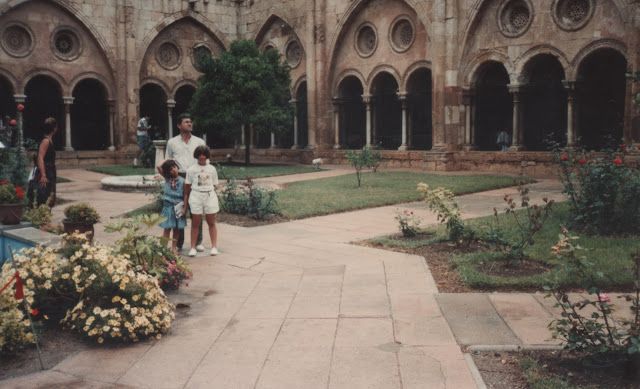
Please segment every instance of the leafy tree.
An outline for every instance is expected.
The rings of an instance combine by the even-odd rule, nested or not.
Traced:
[[[190,110],[199,127],[231,137],[237,137],[243,128],[245,138],[248,143],[251,128],[258,133],[281,133],[287,130],[292,120],[292,110],[289,103],[290,95],[289,87],[291,82],[288,65],[282,63],[278,53],[274,50],[268,50],[261,54],[253,41],[241,40],[232,43],[229,51],[224,53],[218,58],[210,58],[202,61],[202,68],[204,75],[200,78],[198,87],[192,101]],[[250,147],[245,147],[245,164],[250,164]]]

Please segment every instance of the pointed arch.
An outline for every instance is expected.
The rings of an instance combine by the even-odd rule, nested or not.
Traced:
[[[218,30],[213,22],[202,15],[202,14],[189,10],[174,13],[166,17],[150,30],[144,38],[138,47],[137,54],[137,59],[142,60],[148,49],[158,35],[159,36],[166,28],[179,21],[185,19],[190,19],[203,28],[218,41],[218,42],[226,51],[230,46],[225,34]]]
[[[95,26],[91,23],[89,18],[83,13],[81,9],[69,1],[61,0],[50,0],[50,2],[62,9],[79,23],[84,28],[88,31],[90,36],[96,41],[98,46],[103,54],[106,58],[109,69],[110,76],[113,77],[116,62],[115,58],[115,54],[108,44],[106,40]],[[21,5],[30,1],[28,0],[14,0],[1,7],[0,8],[0,16]]]
[[[252,39],[257,43],[261,42],[264,37],[274,23],[279,21],[283,23],[290,28],[293,33],[297,36],[297,35],[293,29],[291,24],[286,19],[279,15],[273,13],[265,19],[265,20],[261,25],[260,29],[256,33]]]
[[[304,74],[296,80],[292,85],[291,95],[295,97],[301,85],[307,81],[307,79],[306,74]]]

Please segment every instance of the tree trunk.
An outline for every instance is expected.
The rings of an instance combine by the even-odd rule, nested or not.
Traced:
[[[250,163],[250,153],[251,143],[250,135],[251,131],[250,130],[250,126],[246,123],[243,127],[244,133],[245,145],[245,166],[249,167]]]

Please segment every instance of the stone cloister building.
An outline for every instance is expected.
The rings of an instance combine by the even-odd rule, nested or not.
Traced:
[[[634,0],[131,0],[0,0],[0,115],[15,115],[16,102],[24,102],[24,136],[38,139],[39,125],[46,116],[56,116],[61,124],[55,142],[68,162],[125,159],[134,149],[136,121],[141,115],[150,116],[161,137],[171,135],[177,115],[187,109],[199,76],[199,57],[220,54],[236,39],[254,39],[262,50],[277,49],[291,68],[291,98],[296,114],[289,133],[246,140],[265,159],[307,161],[316,155],[338,162],[344,159],[344,150],[376,144],[389,164],[422,166],[439,169],[517,169],[527,165],[535,172],[549,161],[548,140],[567,145],[580,144],[599,150],[611,139],[631,142],[640,140],[640,115],[631,98],[640,88],[624,76],[626,72],[640,70],[640,2]],[[209,144],[221,153],[233,152],[244,140],[227,140],[202,128]],[[512,152],[497,153],[496,136],[501,129],[512,135]]]

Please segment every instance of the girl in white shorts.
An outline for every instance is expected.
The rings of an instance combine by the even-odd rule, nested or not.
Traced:
[[[216,168],[208,163],[210,156],[210,151],[207,146],[203,145],[197,147],[194,152],[194,158],[197,159],[198,163],[190,167],[186,173],[184,196],[185,209],[189,206],[192,215],[191,234],[191,248],[188,255],[192,257],[197,254],[196,245],[198,234],[198,228],[204,215],[208,225],[212,248],[211,247],[210,255],[218,255],[217,242],[216,213],[220,212],[217,195],[215,191],[215,187],[218,183],[218,178]]]

